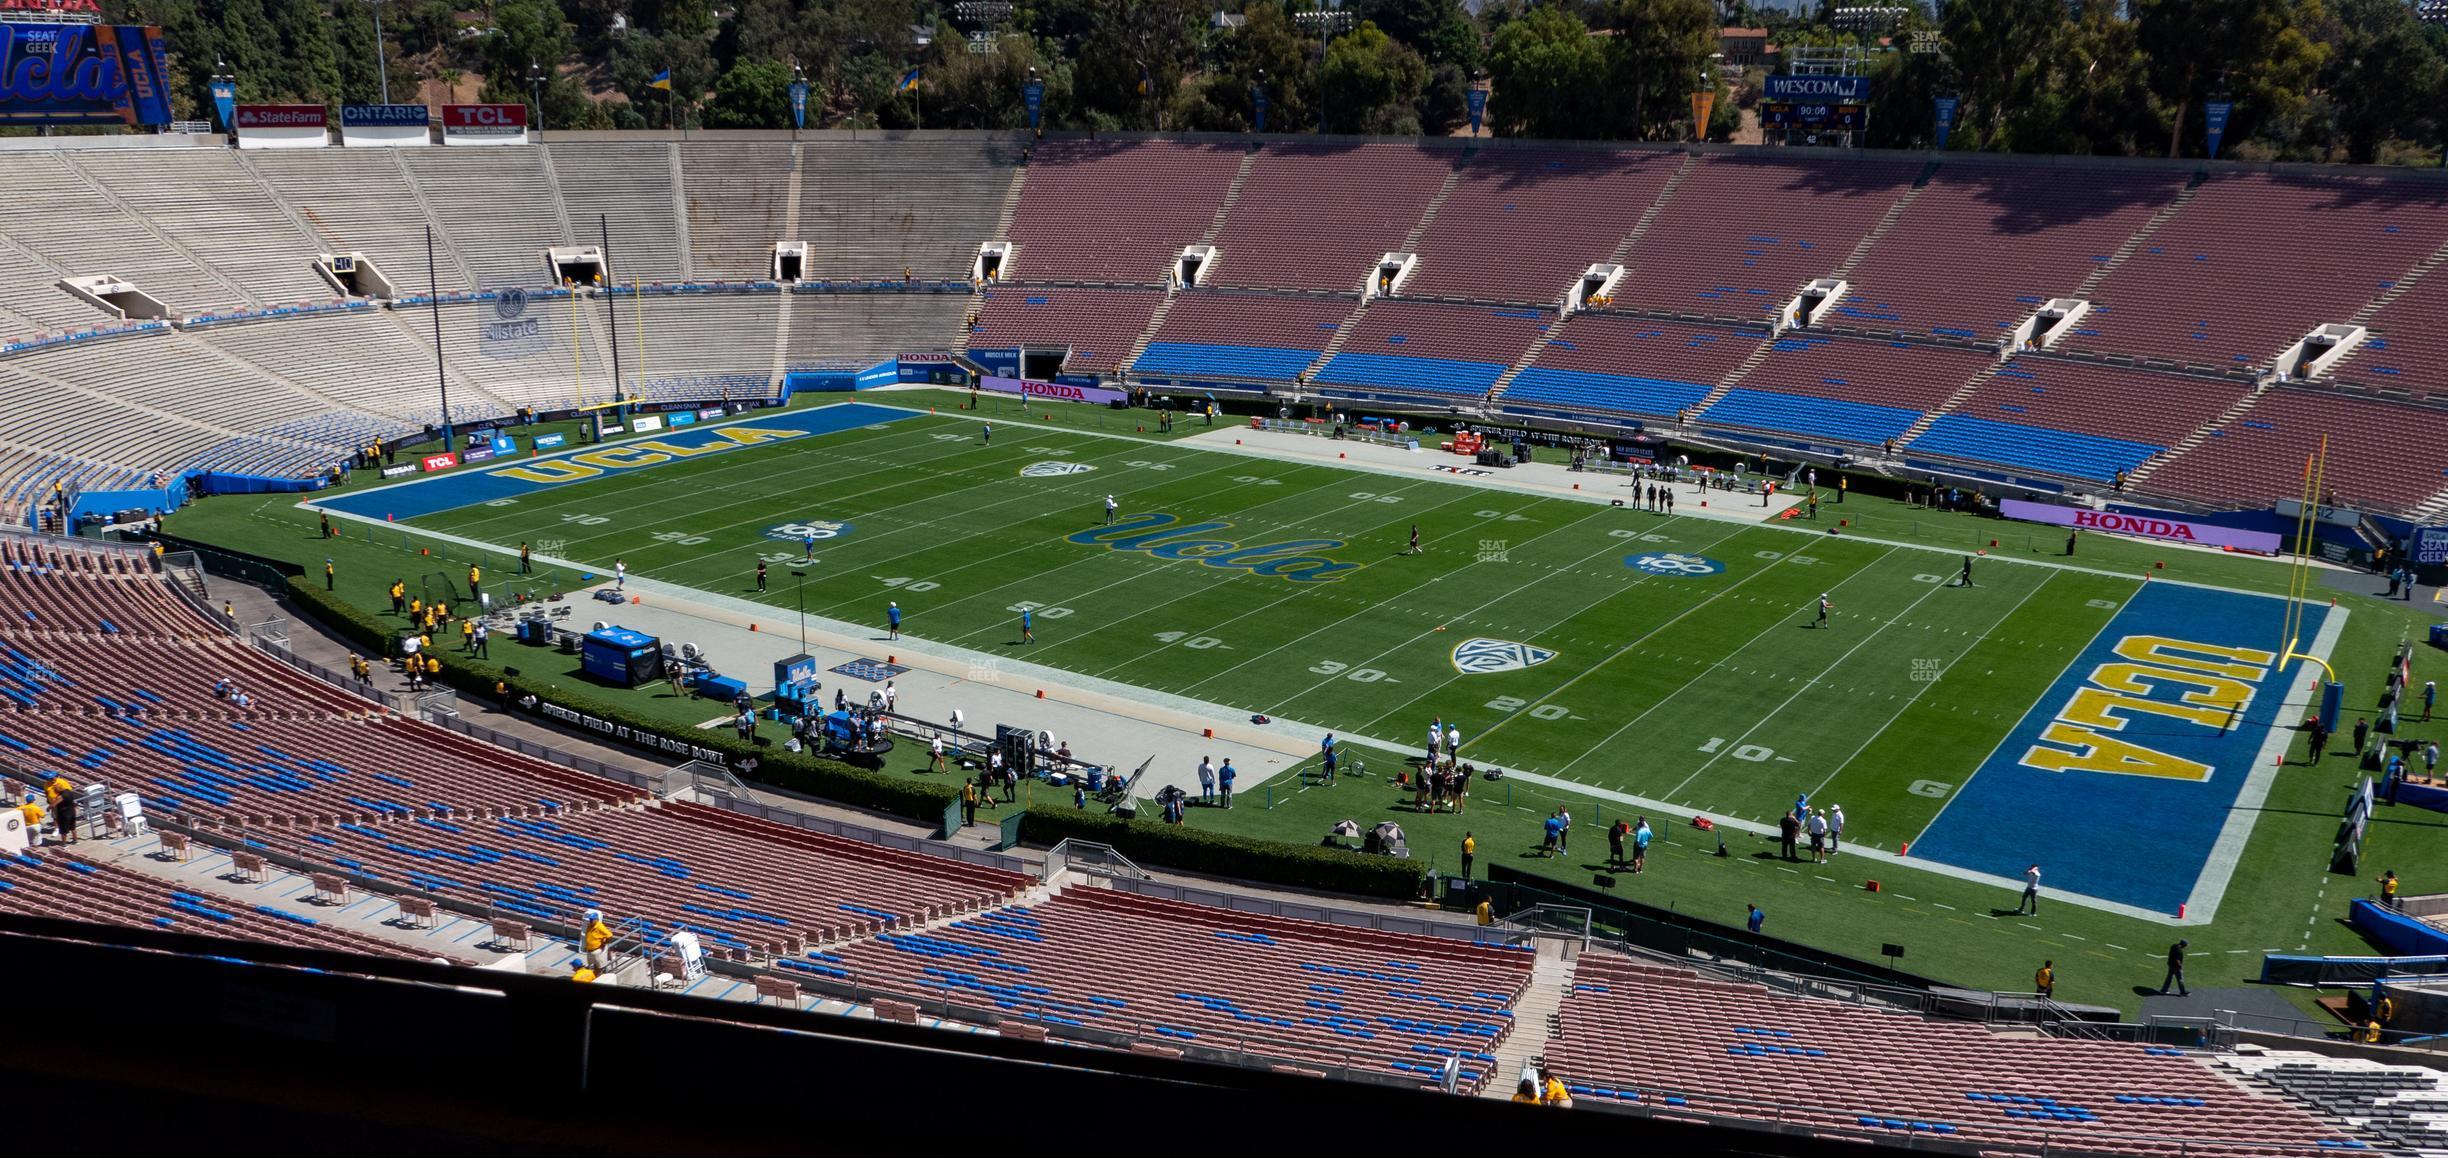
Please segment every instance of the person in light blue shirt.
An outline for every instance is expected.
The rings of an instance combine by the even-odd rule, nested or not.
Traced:
[[[1653,839],[1653,832],[1646,818],[1641,818],[1633,830],[1633,846],[1632,871],[1638,873],[1644,870],[1646,851]]]
[[[1217,775],[1221,807],[1228,809],[1232,808],[1232,799],[1237,773],[1229,755],[1218,770]]]

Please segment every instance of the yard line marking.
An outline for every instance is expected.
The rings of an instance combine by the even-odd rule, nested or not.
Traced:
[[[1780,615],[1752,638],[1700,673],[1687,680],[1638,715],[1627,721],[1603,740],[1565,766],[1569,768],[1603,751],[1612,752],[1615,740],[1652,714],[1696,685],[1701,675],[1705,675],[1710,670],[1725,666],[1725,663],[1772,633],[1789,628],[1788,616]],[[1839,580],[1828,589],[1832,592],[1865,573],[1894,553],[1891,548],[1862,565],[1861,568]],[[1570,681],[1540,699],[1538,704],[1544,704],[1562,693],[1574,681]],[[1764,574],[1776,565],[1774,561],[1768,566],[1737,582],[1735,586]],[[1654,630],[1634,641],[1632,647],[1657,634]],[[1664,626],[1671,626],[1673,619],[1656,630],[1663,630]],[[1671,799],[1675,794],[1669,791],[1664,797]],[[1734,589],[1730,586],[1724,594],[1729,593]],[[1738,669],[1747,673],[1750,669]]]
[[[1680,795],[1683,789],[1723,759],[1727,752],[1746,743],[1778,715],[1809,690],[1818,680],[1835,671],[1854,654],[1878,638],[1889,627],[1902,620],[1944,587],[1932,585],[1904,608],[1874,629],[1821,670],[1820,676],[1804,684],[1757,723],[1749,727],[1729,745],[1723,746],[1665,795],[1670,799]]]
[[[1920,683],[1909,698],[1843,760],[1833,765],[1831,770],[1808,794],[1813,797],[1819,796],[1836,777],[1856,760],[1867,747],[1885,733],[1928,690],[1938,684],[1938,679]],[[2047,574],[1995,623],[2001,625],[2010,620],[2040,591],[2057,577],[2053,574]],[[1985,641],[1985,632],[1984,640],[1975,640],[1961,655],[1967,655]]]

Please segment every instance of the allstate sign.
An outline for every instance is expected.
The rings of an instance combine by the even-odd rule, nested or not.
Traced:
[[[1865,77],[1835,76],[1771,76],[1766,79],[1766,99],[1771,101],[1860,103],[1868,100],[1869,80]]]

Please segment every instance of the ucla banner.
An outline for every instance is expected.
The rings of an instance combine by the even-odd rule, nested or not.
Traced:
[[[1255,122],[1255,131],[1262,134],[1266,131],[1266,124],[1269,101],[1267,94],[1263,87],[1253,85],[1252,94]]]
[[[209,82],[218,122],[224,131],[232,131],[235,125],[236,87],[234,80],[223,78],[217,78]]]
[[[149,26],[5,23],[5,40],[0,40],[0,124],[104,124],[158,126],[172,122],[167,71],[167,55],[159,28]]]
[[[2230,100],[2213,100],[2204,105],[2207,130],[2207,154],[2212,160],[2217,157],[2234,105]]]
[[[1935,128],[1936,148],[1941,151],[1946,149],[1960,103],[1959,98],[1948,96],[1936,98],[1935,105]]]
[[[1489,90],[1482,87],[1473,87],[1466,92],[1466,102],[1471,130],[1474,137],[1480,132],[1489,95]]]
[[[1024,84],[1023,95],[1030,127],[1033,131],[1040,126],[1045,86],[1044,82],[1033,80]]]
[[[805,124],[809,86],[805,81],[795,80],[789,87],[789,97],[793,115],[795,129],[804,130]]]

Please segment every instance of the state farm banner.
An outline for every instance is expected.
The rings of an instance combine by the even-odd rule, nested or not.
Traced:
[[[2007,518],[2075,528],[2271,554],[2279,552],[2282,540],[2278,534],[2240,529],[2150,515],[2130,514],[2061,506],[2004,498],[2000,503],[2001,513]]]
[[[524,104],[442,105],[443,144],[447,146],[523,145],[527,140],[528,110]]]
[[[1114,389],[993,376],[982,378],[982,389],[992,392],[1020,395],[1034,399],[1099,404],[1109,404],[1126,401],[1126,392]]]
[[[242,149],[319,148],[328,145],[328,112],[322,105],[260,104],[240,104],[235,107],[235,125],[238,147]]]

